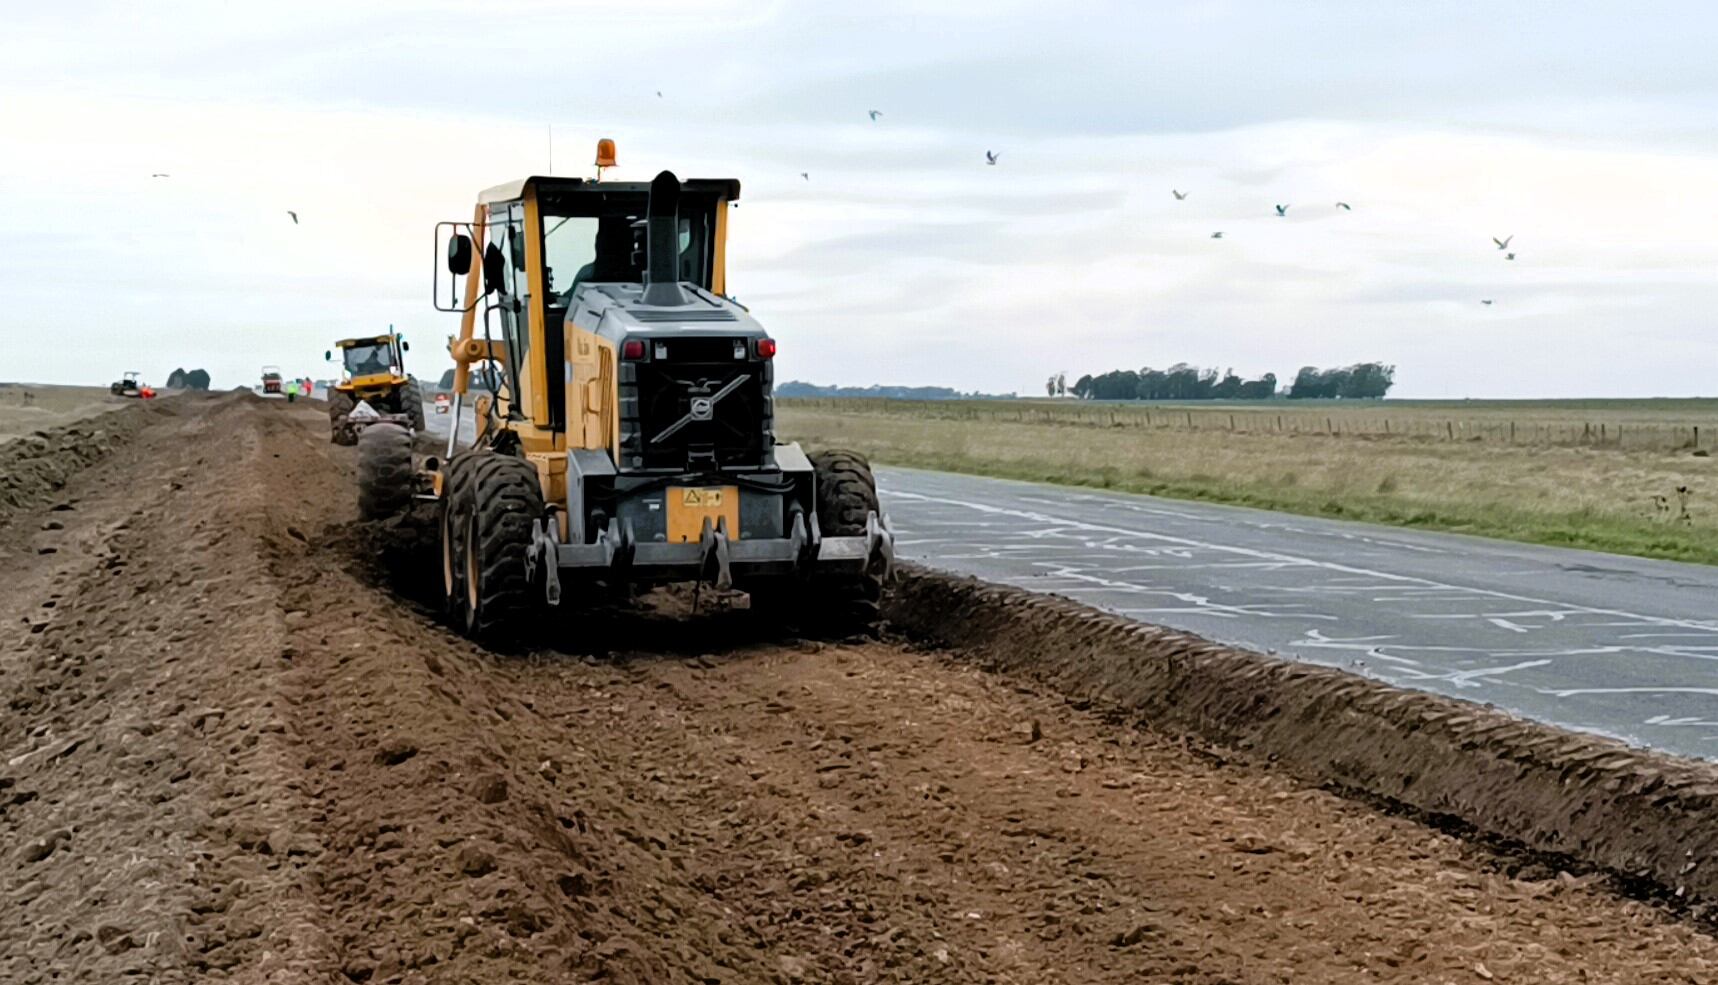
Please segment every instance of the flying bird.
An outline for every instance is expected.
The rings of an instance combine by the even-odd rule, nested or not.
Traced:
[[[803,180],[809,181],[809,172],[800,172],[801,176]]]
[[[1513,233],[1511,235],[1501,240],[1497,239],[1494,235],[1493,240],[1499,250],[1505,250],[1510,242],[1513,238]]]
[[[1187,193],[1182,192],[1178,190],[1172,189],[1172,193],[1177,201],[1183,200],[1187,197]]]
[[[1516,259],[1516,254],[1513,252],[1507,252],[1505,260],[1512,261]]]
[[[1488,306],[1492,305],[1494,303],[1492,299],[1482,299],[1481,303]]]
[[[298,214],[294,211],[288,209],[287,213],[292,219],[292,220],[295,225],[299,224]]]
[[[871,121],[874,122],[882,115],[881,111],[873,109],[868,111],[868,114]]]
[[[1212,233],[1210,238],[1215,239],[1221,239],[1224,235],[1222,231],[1217,231]]]
[[[658,98],[663,98],[663,94],[661,90],[656,90],[656,94]]]
[[[1275,207],[1276,212],[1279,217],[1284,217],[1288,208],[1291,207],[1289,205],[1277,204]]]
[[[166,173],[152,173],[151,176],[153,178],[170,178],[170,175]]]
[[[1335,206],[1345,210],[1351,211],[1351,206],[1347,203],[1339,201],[1335,203]]]
[[[992,166],[997,163],[999,156],[997,153],[987,150],[985,154],[987,164]]]

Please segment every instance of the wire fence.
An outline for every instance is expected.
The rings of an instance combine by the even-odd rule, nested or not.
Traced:
[[[1095,428],[1126,428],[1414,441],[1474,442],[1533,447],[1579,447],[1666,451],[1709,449],[1718,441],[1718,413],[1709,419],[1641,420],[1613,420],[1594,415],[1584,418],[1548,419],[1543,412],[1518,418],[1495,412],[1473,416],[1450,415],[1423,408],[1391,413],[1381,407],[1374,411],[1339,410],[1196,408],[1177,405],[1132,406],[1111,404],[992,401],[920,401],[879,398],[782,398],[777,402],[786,407],[854,415]]]

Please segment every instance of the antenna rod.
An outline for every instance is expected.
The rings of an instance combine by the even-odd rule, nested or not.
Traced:
[[[553,136],[552,123],[547,124],[548,134],[548,159],[549,163],[548,172],[551,176],[554,172],[553,163]]]

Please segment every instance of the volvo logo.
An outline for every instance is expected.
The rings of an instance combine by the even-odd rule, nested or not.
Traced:
[[[714,402],[711,398],[699,396],[691,399],[689,409],[689,416],[693,419],[699,421],[709,421],[713,415]]]

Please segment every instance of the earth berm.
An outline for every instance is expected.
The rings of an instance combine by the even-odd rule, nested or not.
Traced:
[[[459,639],[374,574],[379,531],[356,526],[351,449],[330,446],[319,408],[193,393],[139,419],[129,438],[1,526],[0,669],[7,705],[0,723],[1,981],[530,982],[1701,982],[1718,981],[1718,940],[1666,908],[1614,893],[1608,880],[1487,849],[1202,745],[1112,722],[1022,675],[981,671],[953,654],[898,641],[827,644],[780,638],[742,609],[691,609],[683,594],[561,616],[520,653],[490,652]]]

